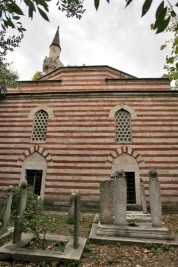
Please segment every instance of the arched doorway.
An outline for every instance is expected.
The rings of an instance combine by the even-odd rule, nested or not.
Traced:
[[[28,184],[33,186],[34,187],[34,191],[37,195],[41,196],[41,199],[44,199],[45,187],[45,183],[47,167],[47,162],[45,158],[37,152],[34,152],[34,153],[28,156],[24,161],[22,165],[21,180],[22,181],[26,180]]]
[[[123,153],[114,159],[112,165],[112,174],[113,174],[117,171],[122,169],[126,173],[127,185],[127,200],[128,204],[135,204],[139,205],[141,204],[140,193],[140,185],[139,168],[138,163],[135,158],[130,155],[126,154],[128,153]]]

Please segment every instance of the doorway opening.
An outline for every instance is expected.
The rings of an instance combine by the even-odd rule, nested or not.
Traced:
[[[38,195],[39,197],[41,192],[42,174],[44,172],[41,170],[36,170],[26,169],[26,178],[28,185],[33,186],[34,190],[34,193]]]
[[[127,199],[127,203],[130,205],[141,205],[140,188],[140,183],[139,166],[137,160],[132,156],[126,153],[124,153],[120,155],[113,160],[111,172],[113,175],[116,171],[121,170],[122,170],[125,172],[127,181],[127,195],[128,195]]]
[[[135,183],[135,172],[125,172],[127,184],[127,204],[136,204],[136,198]]]

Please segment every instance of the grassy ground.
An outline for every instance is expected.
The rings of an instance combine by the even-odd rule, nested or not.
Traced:
[[[107,242],[104,244],[94,244],[89,241],[87,241],[84,252],[82,256],[81,261],[79,266],[86,267],[96,266],[99,267],[111,266],[134,267],[158,267],[178,267],[178,248],[174,248],[166,245],[163,245],[159,247],[153,244],[147,245],[140,247],[134,245],[134,244],[130,246],[122,245],[118,242],[114,243]],[[73,231],[73,220],[66,215],[62,214],[52,213],[48,214],[50,222],[51,227],[49,227],[49,231],[56,234],[63,235],[72,235]],[[7,267],[20,267],[24,266],[29,267],[49,267],[64,266],[64,265],[55,263],[47,264],[43,262],[39,264],[30,263],[13,261],[13,262],[0,261],[0,266]],[[82,214],[81,219],[81,227],[80,231],[82,237],[88,238],[90,230],[94,216],[93,214]],[[164,220],[166,226],[174,233],[178,233],[178,215],[173,215],[169,216],[164,216],[163,220]],[[72,267],[74,263],[72,263],[65,266]]]

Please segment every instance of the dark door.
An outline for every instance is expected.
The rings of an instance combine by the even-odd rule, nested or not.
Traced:
[[[127,204],[136,204],[136,199],[135,184],[135,172],[125,172],[126,176],[127,186]]]
[[[26,179],[28,184],[34,187],[34,193],[40,196],[41,190],[42,173],[42,170],[28,170],[27,168],[26,173]]]

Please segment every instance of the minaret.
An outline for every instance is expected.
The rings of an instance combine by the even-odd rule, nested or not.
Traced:
[[[52,42],[50,46],[49,55],[49,57],[45,57],[44,61],[43,62],[43,71],[46,75],[47,74],[53,71],[58,68],[63,66],[63,65],[60,61],[60,55],[61,49],[60,45],[59,30],[59,25],[56,32],[56,33]]]

